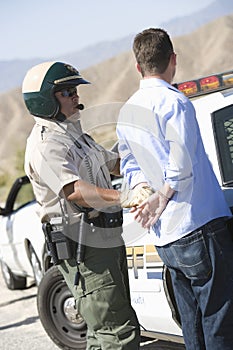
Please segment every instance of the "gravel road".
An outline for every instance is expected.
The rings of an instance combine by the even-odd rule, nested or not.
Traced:
[[[57,350],[59,349],[50,339],[45,332],[40,322],[38,315],[36,304],[36,297],[37,289],[34,285],[24,290],[11,291],[6,288],[0,272],[0,288],[1,292],[0,305],[0,350]],[[159,341],[149,341],[151,342],[142,343],[140,349],[145,350],[186,350],[183,345]]]

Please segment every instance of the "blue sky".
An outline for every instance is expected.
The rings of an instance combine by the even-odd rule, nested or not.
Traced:
[[[1,31],[0,40],[0,60],[26,59],[36,57],[44,58],[56,56],[77,51],[80,49],[99,42],[121,38],[151,26],[157,27],[162,23],[174,18],[185,16],[204,8],[214,1],[214,0],[129,0],[10,0],[4,1],[0,2],[0,27]]]

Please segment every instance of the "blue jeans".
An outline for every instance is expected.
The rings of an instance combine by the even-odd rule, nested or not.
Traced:
[[[176,300],[180,314],[184,339],[187,350],[233,350],[233,243],[231,234],[226,226],[226,222],[224,218],[220,218],[212,221],[184,237],[174,242],[162,247],[156,247],[159,255],[164,263],[168,266],[171,276]]]

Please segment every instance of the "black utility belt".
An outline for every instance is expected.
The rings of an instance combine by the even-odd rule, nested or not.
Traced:
[[[101,228],[114,228],[121,227],[123,223],[123,212],[121,209],[120,211],[112,212],[99,212],[99,214],[97,217],[89,218],[88,214],[84,216],[84,220],[85,222],[93,227],[93,226]]]

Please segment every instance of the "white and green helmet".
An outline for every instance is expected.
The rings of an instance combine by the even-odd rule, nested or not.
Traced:
[[[88,84],[89,82],[83,79],[77,69],[68,64],[61,62],[44,62],[33,67],[28,71],[23,81],[22,90],[24,100],[27,108],[32,115],[43,118],[50,119],[59,119],[60,107],[59,103],[54,94],[54,93],[67,87],[76,86],[82,84]]]

